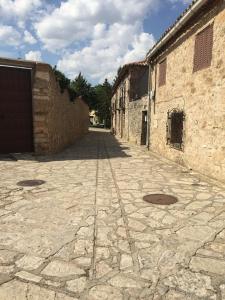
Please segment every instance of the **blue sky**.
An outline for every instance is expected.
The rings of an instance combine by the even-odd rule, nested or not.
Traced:
[[[119,66],[129,62],[143,59],[147,52],[166,29],[171,25],[190,2],[190,0],[62,0],[0,0],[0,56],[44,61],[53,65],[57,65],[58,69],[66,73],[70,78],[74,78],[80,71],[93,83],[101,82],[106,78],[113,79]]]

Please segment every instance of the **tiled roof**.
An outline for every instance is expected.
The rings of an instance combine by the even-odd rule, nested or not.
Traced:
[[[141,61],[140,61],[128,63],[122,66],[118,74],[118,77],[117,77],[115,82],[113,86],[113,95],[114,93],[121,81],[124,76],[129,69],[136,66],[144,66],[142,67],[148,66],[148,64],[147,60],[143,60]]]
[[[125,67],[140,66],[147,66],[148,64],[146,60],[142,60],[144,61],[132,62],[124,65],[123,68]]]
[[[174,28],[182,18],[184,18],[192,9],[195,4],[201,0],[193,0],[191,3],[183,12],[169,28],[167,28],[167,29],[162,35],[156,43],[149,51],[147,55],[148,58],[148,56],[159,44],[163,39],[164,38],[169,34],[172,29],[174,29]]]

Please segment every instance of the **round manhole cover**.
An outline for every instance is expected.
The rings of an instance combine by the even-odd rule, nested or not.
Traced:
[[[24,180],[26,181],[21,181],[17,183],[18,186],[27,187],[37,186],[41,185],[45,183],[45,181],[41,180]]]
[[[170,205],[175,203],[179,200],[175,197],[170,195],[160,194],[151,194],[143,197],[143,200],[149,203],[160,205]]]

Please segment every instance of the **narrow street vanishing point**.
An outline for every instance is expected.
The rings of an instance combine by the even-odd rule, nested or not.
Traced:
[[[81,299],[98,300],[103,299],[118,300],[127,299],[131,300],[140,299],[225,299],[225,189],[201,179],[196,175],[172,163],[159,159],[144,148],[118,141],[107,131],[95,129],[73,146],[58,154],[50,156],[37,157],[30,155],[19,155],[16,161],[8,157],[1,160],[0,215],[0,300],[9,300],[37,299],[60,300]],[[177,197],[178,202],[170,205],[151,204],[142,199],[149,194],[163,194]],[[32,187],[19,186],[18,181],[40,180],[41,185]]]

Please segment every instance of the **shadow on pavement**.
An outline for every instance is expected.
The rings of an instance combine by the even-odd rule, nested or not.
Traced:
[[[59,161],[70,160],[89,160],[114,158],[118,157],[122,158],[131,157],[124,152],[130,148],[126,147],[122,147],[115,137],[108,131],[102,130],[95,130],[91,129],[89,133],[75,142],[74,145],[68,147],[60,152],[56,154],[47,155],[43,156],[39,156],[28,154],[19,154],[15,156],[19,160],[31,160],[41,162]]]

